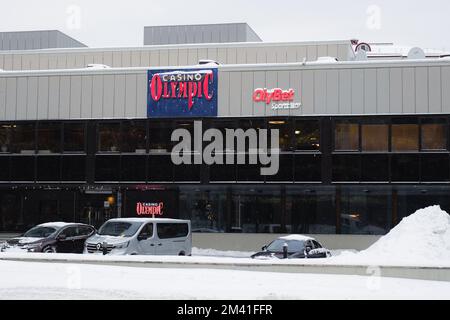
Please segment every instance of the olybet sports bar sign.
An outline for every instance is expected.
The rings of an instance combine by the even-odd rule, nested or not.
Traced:
[[[295,91],[292,89],[285,90],[278,88],[271,89],[263,88],[258,88],[254,90],[252,98],[254,102],[259,102],[264,103],[267,105],[271,105],[271,110],[286,109],[296,109],[300,108],[301,104],[300,102],[295,102]]]
[[[147,117],[155,117],[204,117],[217,116],[217,89],[218,75],[217,68],[210,68],[206,69],[161,70],[148,70],[148,77]]]

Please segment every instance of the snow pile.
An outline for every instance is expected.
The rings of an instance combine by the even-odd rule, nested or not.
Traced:
[[[386,235],[382,237],[369,248],[357,254],[358,258],[365,258],[369,260],[392,261],[445,262],[450,261],[450,215],[437,205],[418,210],[413,214],[402,219],[400,223]]]

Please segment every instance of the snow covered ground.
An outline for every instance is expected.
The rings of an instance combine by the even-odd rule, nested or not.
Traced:
[[[0,261],[0,299],[225,299],[392,299],[450,299],[450,282],[445,282],[360,276],[302,274],[240,271],[229,270],[145,268],[51,263]]]

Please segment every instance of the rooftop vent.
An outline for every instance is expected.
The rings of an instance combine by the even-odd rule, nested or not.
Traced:
[[[418,47],[415,47],[409,50],[407,58],[410,59],[425,59],[426,57],[424,50]]]

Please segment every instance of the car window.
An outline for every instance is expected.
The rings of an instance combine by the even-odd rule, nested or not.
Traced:
[[[283,250],[283,245],[286,243],[288,246],[288,252],[296,252],[303,251],[305,246],[305,242],[301,240],[291,240],[277,239],[272,242],[267,248],[268,251],[275,252],[282,252]]]
[[[322,247],[317,241],[313,240],[312,243],[313,241],[314,248],[322,248]]]
[[[157,233],[159,238],[162,239],[174,238],[185,237],[187,236],[189,231],[188,228],[188,224],[184,223],[157,223]]]
[[[74,237],[78,235],[77,227],[68,227],[62,231],[61,234],[66,236],[66,238]]]
[[[52,227],[50,227],[36,226],[28,231],[22,236],[27,237],[45,238],[48,237],[54,233],[55,231],[56,233],[56,228]]]
[[[150,239],[153,235],[153,223],[149,223],[145,225],[141,231],[139,235],[143,235],[146,234]]]
[[[91,227],[85,226],[79,226],[78,229],[78,235],[81,236],[87,236],[91,234],[93,230],[92,229]]]

